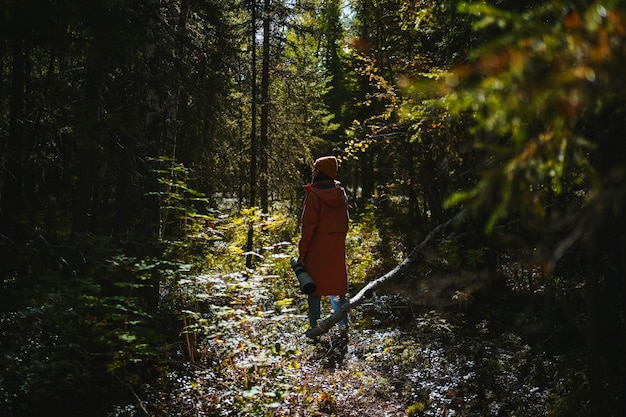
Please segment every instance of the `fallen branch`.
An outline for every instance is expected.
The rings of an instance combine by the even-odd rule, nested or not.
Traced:
[[[417,247],[412,250],[408,257],[394,268],[382,276],[370,282],[364,287],[338,310],[328,317],[318,321],[318,326],[308,331],[307,333],[309,337],[316,337],[326,333],[350,310],[362,304],[368,298],[372,295],[375,290],[385,283],[396,277],[401,276],[405,270],[415,259],[419,253],[434,236],[450,226],[453,223],[461,218],[461,212],[454,217],[432,230]]]

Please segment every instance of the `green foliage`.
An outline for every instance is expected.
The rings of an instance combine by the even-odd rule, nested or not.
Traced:
[[[426,408],[426,404],[423,402],[416,402],[418,403],[411,404],[407,409],[407,415],[410,417],[417,417],[424,414],[422,414]]]
[[[440,92],[436,81],[444,77],[450,65],[465,58],[465,53],[474,38],[471,33],[470,19],[456,10],[456,2],[446,1],[409,2],[392,0],[361,3],[356,6],[359,31],[351,46],[354,64],[361,78],[359,103],[361,107],[345,145],[346,156],[358,159],[362,205],[374,193],[376,185],[391,187],[388,195],[395,195],[404,205],[407,227],[397,229],[407,242],[419,238],[419,228],[431,223],[442,223],[447,217],[442,206],[446,195],[468,183],[472,178],[457,173],[472,170],[467,148],[458,146],[465,139],[461,128],[452,123],[447,112],[428,100]]]
[[[171,158],[162,156],[150,160],[158,168],[154,170],[158,177],[158,183],[161,189],[147,195],[157,195],[160,202],[161,218],[160,237],[166,237],[174,232],[187,234],[189,230],[193,230],[198,228],[195,224],[199,222],[205,224],[214,219],[210,216],[203,214],[204,208],[209,202],[204,193],[193,188],[190,176],[191,172],[181,163],[177,162]]]
[[[2,313],[1,329],[9,338],[2,358],[4,370],[1,395],[17,416],[40,412],[44,404],[68,415],[84,415],[87,409],[128,410],[143,408],[156,415],[189,414],[198,410],[215,414],[273,416],[324,413],[346,414],[357,409],[380,412],[395,407],[423,415],[434,415],[443,409],[474,410],[485,413],[494,407],[528,416],[551,405],[566,408],[561,391],[553,390],[556,362],[551,362],[513,336],[500,337],[500,330],[482,321],[478,335],[459,316],[453,322],[447,314],[431,311],[422,313],[397,298],[391,306],[389,297],[375,296],[371,303],[375,316],[371,320],[356,312],[352,315],[350,348],[342,354],[332,347],[333,333],[319,347],[306,344],[302,335],[306,325],[306,300],[300,293],[287,259],[296,253],[297,217],[279,209],[270,216],[259,215],[257,210],[246,210],[229,216],[216,214],[215,235],[188,234],[189,244],[170,242],[162,259],[119,253],[113,245],[101,243],[97,254],[108,253],[92,266],[98,269],[100,279],[61,280],[57,275],[31,286],[32,292],[15,287],[19,294],[33,298],[28,307],[16,304]],[[350,258],[360,251],[358,278],[369,279],[380,265],[378,228],[372,212],[354,217],[350,233]],[[260,256],[252,269],[246,268],[242,250],[250,223],[255,229],[255,250]],[[159,277],[159,311],[149,314],[148,298],[154,277]],[[74,398],[98,391],[100,403],[80,403]],[[569,386],[578,382],[574,375],[563,372]],[[463,252],[450,240],[442,247]],[[522,404],[533,403],[532,410],[524,414]],[[472,397],[476,387],[484,388],[479,398]],[[71,399],[72,412],[61,404]],[[483,358],[484,351],[496,352]],[[505,323],[513,318],[499,317]],[[540,364],[545,370],[533,371]]]
[[[183,346],[187,360],[195,366],[191,374],[191,388],[204,409],[219,413],[241,413],[255,415],[268,415],[281,401],[285,393],[295,389],[288,381],[287,375],[300,366],[293,357],[300,353],[287,335],[299,334],[294,318],[301,310],[295,302],[298,289],[287,259],[294,254],[295,246],[292,242],[283,240],[298,222],[290,215],[279,211],[271,216],[263,215],[256,209],[248,209],[216,225],[223,239],[205,247],[205,253],[196,259],[211,275],[197,274],[185,276],[170,283],[169,298],[174,301],[173,310],[182,325]],[[258,269],[244,269],[245,257],[242,249],[246,243],[248,228],[253,226]],[[180,412],[180,407],[188,407],[175,401],[160,401],[153,405],[162,412]],[[189,387],[178,385],[179,372],[166,375],[175,390],[187,391]],[[207,394],[221,384],[230,388],[218,399]]]
[[[354,284],[359,284],[367,282],[368,278],[371,278],[373,273],[380,270],[384,260],[377,256],[377,249],[381,243],[381,239],[373,210],[371,209],[352,216],[350,223],[349,231],[346,240],[346,255],[350,281]]]
[[[83,7],[82,2],[10,2],[2,15],[0,121],[2,168],[0,326],[2,336],[0,403],[9,415],[223,415],[348,414],[359,408],[380,416],[394,409],[414,415],[527,415],[587,413],[590,407],[584,363],[600,362],[602,371],[619,383],[620,343],[596,343],[615,356],[585,358],[579,333],[575,346],[560,334],[583,321],[580,306],[600,307],[599,318],[584,316],[588,328],[607,339],[625,322],[618,289],[626,173],[623,162],[625,17],[619,1],[499,1],[504,10],[479,2],[391,0],[352,2],[350,47],[346,48],[338,1],[273,2],[269,100],[259,104],[270,113],[267,182],[276,205],[271,216],[246,208],[252,153],[251,72],[249,2],[231,1],[134,3],[122,0]],[[467,209],[466,221],[475,221],[521,248],[514,252],[497,248],[500,269],[518,295],[536,292],[516,305],[480,305],[483,316],[476,325],[471,312],[422,313],[415,306],[391,304],[392,297],[377,295],[369,305],[370,318],[354,313],[354,337],[347,353],[304,345],[301,337],[306,309],[287,259],[296,253],[298,222],[290,206],[277,207],[284,198],[299,199],[312,154],[342,148],[342,178],[355,202],[347,245],[350,279],[357,287],[398,263],[422,236],[458,209]],[[450,235],[415,267],[415,274],[484,268],[487,251],[482,236]],[[542,276],[576,241],[587,244],[604,259],[592,277],[580,277],[582,251],[573,254],[558,276]],[[545,269],[531,263],[541,250],[555,254]],[[596,284],[599,299],[586,299],[577,293]],[[594,233],[601,225],[613,232],[613,240]],[[596,388],[623,402],[610,385]],[[498,300],[507,292],[491,289],[487,298]],[[456,290],[453,297],[460,304],[468,295]],[[254,239],[251,253],[246,246],[249,231]],[[244,267],[246,256],[255,259],[251,268]],[[549,234],[540,246],[537,235]]]
[[[486,227],[490,232],[498,220],[506,217],[512,210],[517,211],[529,222],[549,218],[546,209],[559,195],[567,193],[571,202],[579,202],[577,191],[582,188],[592,190],[597,188],[596,175],[588,157],[594,150],[598,141],[597,135],[585,129],[582,122],[586,114],[598,112],[612,101],[612,94],[625,88],[617,74],[623,66],[623,17],[617,9],[594,3],[584,10],[567,4],[548,3],[543,7],[529,10],[521,14],[503,12],[485,5],[465,5],[462,10],[482,16],[476,23],[479,28],[497,25],[511,32],[474,52],[470,65],[457,67],[452,74],[454,82],[447,85],[447,92],[440,104],[457,117],[470,117],[476,147],[493,159],[475,188],[453,195],[448,202],[450,206],[465,203],[488,209],[490,214]],[[593,199],[596,193],[591,190],[586,196]]]
[[[157,361],[160,355],[157,349],[162,345],[164,339],[148,310],[143,292],[151,287],[147,282],[151,273],[160,268],[158,263],[138,262],[128,257],[118,256],[111,259],[106,271],[109,281],[100,281],[87,277],[70,277],[54,274],[24,278],[8,289],[13,301],[5,300],[0,322],[7,341],[3,346],[2,366],[5,371],[2,378],[2,397],[6,408],[16,415],[38,414],[43,410],[51,410],[68,415],[82,415],[95,408],[105,407],[108,402],[119,401],[115,386],[121,383],[139,387],[155,375],[148,371]],[[92,396],[97,386],[100,396]],[[122,280],[122,276],[131,278]]]
[[[475,242],[463,242],[462,239],[452,237],[444,240],[438,245],[438,255],[434,261],[437,263],[436,268],[441,269],[448,269],[453,271],[466,270],[483,267],[485,266],[485,258],[486,248],[474,247]]]

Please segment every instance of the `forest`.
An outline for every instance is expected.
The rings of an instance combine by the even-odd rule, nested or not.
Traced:
[[[2,0],[0,22],[0,417],[281,416],[518,416],[624,416],[626,386],[626,1],[612,0]],[[350,225],[346,241],[350,330],[345,344],[332,324],[315,345],[305,339],[307,305],[289,261],[298,255],[302,206],[314,159],[328,154],[339,159],[339,178],[349,200]],[[324,318],[333,313],[324,300]]]

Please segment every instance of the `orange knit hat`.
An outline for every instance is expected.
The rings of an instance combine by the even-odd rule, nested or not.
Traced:
[[[333,156],[322,157],[317,159],[314,164],[314,169],[317,169],[331,178],[335,179],[338,169],[338,164],[337,159]]]

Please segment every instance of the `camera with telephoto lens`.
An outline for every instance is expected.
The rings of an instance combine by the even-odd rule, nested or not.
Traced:
[[[296,258],[292,256],[291,261],[291,266],[295,273],[300,285],[300,289],[303,293],[308,295],[312,293],[316,290],[316,285],[308,273],[306,269],[303,265],[299,264]]]

